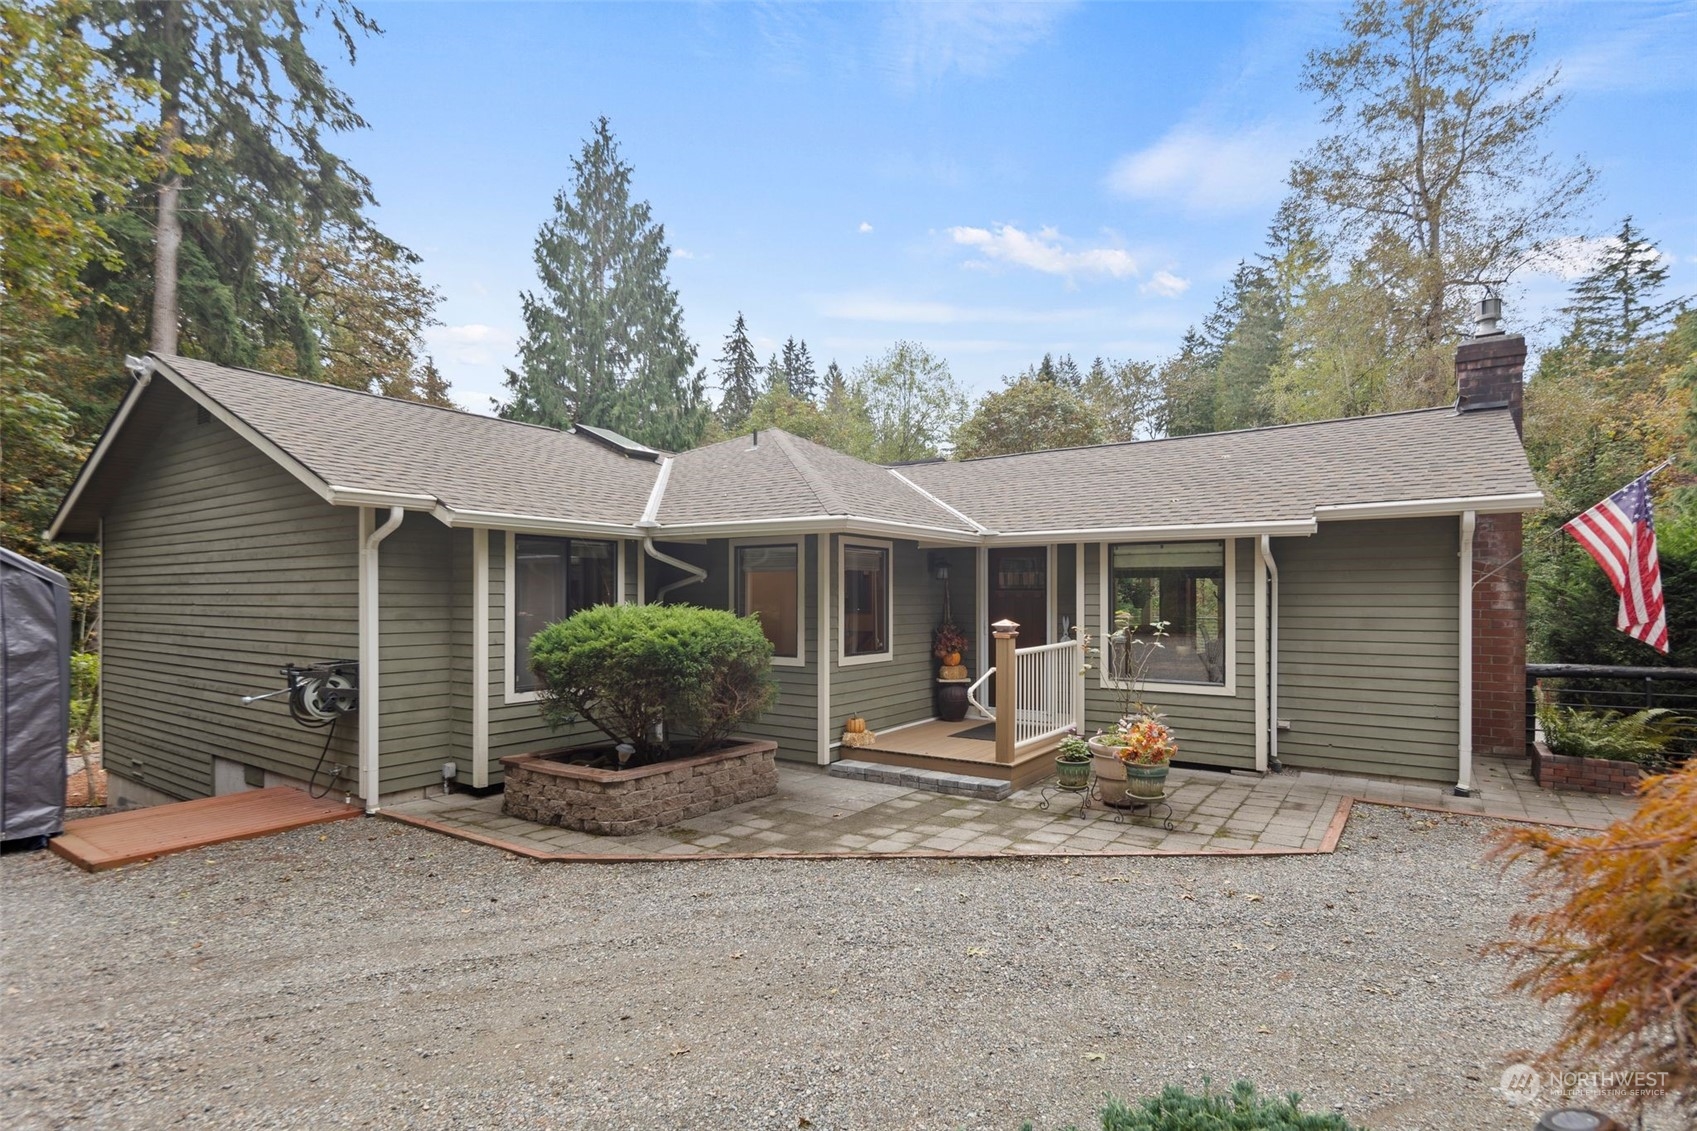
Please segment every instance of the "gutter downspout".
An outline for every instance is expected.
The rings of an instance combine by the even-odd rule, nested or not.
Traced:
[[[659,551],[653,543],[653,532],[662,529],[657,516],[674,462],[672,457],[663,457],[660,463],[658,475],[642,515],[635,525],[643,531],[642,548],[647,556],[680,569],[690,575],[661,587],[655,594],[655,603],[662,603],[669,592],[687,585],[704,582],[708,575],[706,570]]]
[[[1459,613],[1459,708],[1458,743],[1459,765],[1458,782],[1453,791],[1455,796],[1472,796],[1474,791],[1471,784],[1473,745],[1473,566],[1476,511],[1462,511],[1460,522]]]
[[[1271,550],[1270,536],[1263,534],[1259,540],[1259,553],[1270,578],[1269,621],[1268,709],[1268,746],[1270,771],[1281,774],[1283,770],[1278,753],[1279,717],[1278,709],[1279,615],[1279,571]]]
[[[404,507],[390,506],[387,521],[369,532],[360,542],[359,607],[360,620],[359,637],[360,687],[359,692],[359,770],[367,815],[374,814],[379,809],[380,669],[380,544],[400,526],[405,514]],[[375,511],[361,507],[361,527],[375,522]]]

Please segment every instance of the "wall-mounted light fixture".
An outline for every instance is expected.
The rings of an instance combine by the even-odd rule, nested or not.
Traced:
[[[949,564],[943,553],[939,551],[933,551],[928,557],[928,567],[935,580],[942,581],[947,581],[949,576]]]

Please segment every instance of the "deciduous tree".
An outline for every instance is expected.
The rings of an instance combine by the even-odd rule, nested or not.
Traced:
[[[1101,420],[1080,395],[1063,384],[1035,378],[1020,378],[986,395],[955,434],[955,456],[963,459],[1098,444],[1108,438]]]
[[[863,398],[873,431],[872,458],[879,462],[891,463],[928,459],[943,454],[960,422],[967,416],[968,402],[943,360],[934,356],[919,343],[899,341],[880,357],[866,361],[857,371],[854,382],[855,392]]]
[[[1531,75],[1532,33],[1484,28],[1484,8],[1470,0],[1359,0],[1344,21],[1342,44],[1309,53],[1302,85],[1316,96],[1333,131],[1292,166],[1289,209],[1309,222],[1340,259],[1370,261],[1374,276],[1398,282],[1395,324],[1385,328],[1380,349],[1393,361],[1394,381],[1411,389],[1392,400],[1443,404],[1454,392],[1449,352],[1472,289],[1501,282],[1568,233],[1594,177],[1584,162],[1560,163],[1541,148],[1543,135],[1561,101],[1554,73]]]

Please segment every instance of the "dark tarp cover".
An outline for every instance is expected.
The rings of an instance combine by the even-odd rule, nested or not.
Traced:
[[[71,626],[69,588],[63,575],[4,548],[0,551],[0,701],[0,841],[53,837],[63,830],[70,695]]]

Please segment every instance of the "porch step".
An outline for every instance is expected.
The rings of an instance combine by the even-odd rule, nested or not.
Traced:
[[[831,776],[884,783],[943,794],[989,800],[1004,800],[1013,792],[1012,784],[1007,781],[947,772],[879,764],[855,760],[840,760],[830,764],[828,771]]]

